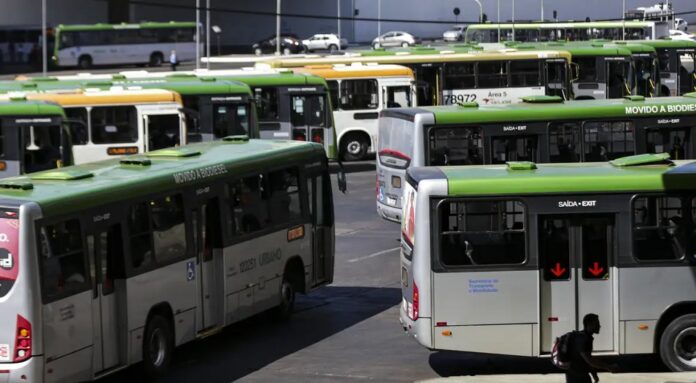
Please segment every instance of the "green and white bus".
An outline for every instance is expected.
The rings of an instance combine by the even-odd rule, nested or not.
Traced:
[[[27,93],[34,92],[61,92],[67,90],[84,89],[119,90],[160,89],[176,92],[181,96],[188,133],[187,142],[209,141],[237,134],[245,134],[253,138],[259,137],[255,103],[249,87],[241,82],[211,78],[201,79],[183,74],[158,79],[138,78],[131,79],[124,75],[118,74],[95,75],[91,74],[77,74],[79,75],[40,77],[20,77],[16,80],[0,81],[0,93],[18,91]]]
[[[288,141],[250,140],[244,136],[231,136],[219,141],[202,143],[50,171],[0,181],[0,260],[0,323],[0,377],[3,381],[54,382],[89,381],[142,361],[147,375],[162,375],[172,361],[173,348],[211,334],[228,325],[270,309],[280,319],[292,315],[295,293],[305,293],[332,281],[334,257],[334,221],[331,186],[327,158],[321,145]]]
[[[407,171],[404,187],[405,206],[401,240],[402,302],[399,319],[406,333],[430,350],[449,350],[527,356],[549,356],[555,339],[568,331],[581,329],[584,314],[598,313],[603,330],[594,337],[594,354],[608,355],[657,353],[672,371],[696,370],[693,335],[696,331],[696,285],[694,281],[694,228],[696,217],[696,162],[670,161],[669,156],[648,154],[619,158],[609,163],[563,164],[535,164],[531,162],[511,162],[501,165],[411,168]]]
[[[175,50],[178,61],[194,60],[196,56],[196,22],[175,22],[147,22],[136,24],[107,24],[101,23],[90,25],[59,25],[54,29],[55,37],[52,60],[54,65],[61,67],[78,67],[84,69],[99,65],[147,64],[153,66],[159,66],[164,62],[169,60],[170,51]]]
[[[663,21],[616,20],[618,21],[574,22],[500,23],[473,24],[468,26],[465,35],[465,42],[490,43],[497,43],[507,41],[534,42],[557,41],[585,41],[595,39],[620,40],[653,40],[669,36],[670,23]]]
[[[379,215],[388,220],[400,222],[405,170],[410,167],[432,166],[503,164],[509,161],[530,161],[538,163],[579,162],[598,162],[641,153],[668,153],[675,159],[695,159],[696,153],[696,93],[681,97],[645,98],[641,96],[632,96],[627,99],[567,101],[552,97],[526,97],[524,103],[511,105],[480,105],[473,103],[449,106],[386,110],[381,113],[377,157],[376,204]]]
[[[40,101],[28,101],[22,97],[13,98],[0,103],[0,178],[11,177],[43,170],[52,169],[73,164],[71,135],[64,111],[59,105],[50,102]],[[48,146],[49,150],[42,150]]]
[[[315,65],[365,63],[394,64],[407,66],[413,70],[416,79],[417,97],[417,105],[448,105],[460,102],[478,102],[482,104],[506,104],[520,102],[520,97],[532,95],[557,95],[570,100],[571,95],[569,70],[571,56],[567,51],[553,49],[531,50],[521,50],[509,49],[484,51],[479,47],[463,46],[446,49],[428,48],[415,48],[404,51],[373,51],[347,55],[332,55],[324,57],[314,57],[279,59],[273,61],[271,65],[284,68],[293,68]]]
[[[660,95],[665,96],[675,96],[696,91],[696,70],[694,63],[696,60],[696,41],[680,40],[647,40],[639,43],[643,45],[654,47],[657,53],[660,79]]]

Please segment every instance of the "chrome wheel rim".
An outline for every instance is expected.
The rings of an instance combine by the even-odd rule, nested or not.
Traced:
[[[159,367],[163,364],[165,358],[165,354],[166,342],[164,335],[161,329],[157,328],[152,332],[149,341],[150,360],[154,366]]]
[[[696,368],[696,328],[690,327],[679,332],[675,338],[674,345],[674,352],[680,362],[692,368]]]

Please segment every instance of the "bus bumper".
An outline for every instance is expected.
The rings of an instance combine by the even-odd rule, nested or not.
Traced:
[[[378,201],[376,205],[377,207],[377,211],[380,216],[384,219],[397,223],[401,223],[401,218],[402,212],[400,208],[394,207],[384,204]]]
[[[44,381],[42,368],[43,364],[43,357],[36,356],[20,363],[0,363],[0,383],[19,382],[34,382],[39,383]]]
[[[410,337],[414,338],[421,345],[429,349],[433,349],[432,338],[432,333],[431,318],[427,318],[421,317],[414,321],[409,318],[407,314],[403,298],[402,299],[402,304],[400,308],[400,316],[399,321],[405,333]]]

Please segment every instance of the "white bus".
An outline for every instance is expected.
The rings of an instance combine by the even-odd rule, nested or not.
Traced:
[[[610,162],[573,164],[539,164],[519,162],[498,165],[409,168],[406,178],[401,260],[402,303],[399,317],[405,331],[424,347],[432,349],[530,356],[549,356],[555,339],[568,331],[582,329],[582,316],[592,313],[598,314],[603,330],[594,337],[594,354],[611,355],[656,353],[672,371],[696,370],[693,338],[696,331],[694,240],[696,162],[671,162],[667,153],[623,157]]]
[[[100,90],[94,89],[28,93],[23,96],[30,100],[41,100],[54,102],[62,106],[71,122],[73,153],[73,164],[80,164],[102,160],[114,156],[138,153],[186,144],[186,125],[181,98],[178,93],[157,89],[126,89],[114,88],[110,90]],[[40,155],[42,150],[50,151],[48,142],[43,144],[33,155]],[[18,95],[10,93],[0,96],[0,100],[10,100]]]
[[[151,66],[159,66],[163,63],[169,61],[170,51],[175,50],[178,61],[194,60],[196,56],[196,46],[195,42],[196,28],[196,22],[146,22],[137,24],[124,24],[58,25],[55,29],[55,39],[52,58],[53,64],[59,67],[77,67],[84,69],[99,65],[147,64]]]
[[[360,160],[375,152],[377,147],[379,112],[388,108],[416,106],[416,99],[414,77],[412,70],[401,65],[384,65],[355,63],[350,65],[317,65],[293,69],[297,73],[306,73],[316,75],[325,79],[330,90],[340,158],[347,161]]]
[[[50,171],[0,181],[0,303],[0,380],[4,382],[73,382],[93,380],[140,362],[149,377],[163,375],[171,363],[174,348],[269,309],[281,320],[292,314],[296,292],[305,293],[332,281],[334,254],[333,204],[326,155],[321,145],[289,141],[250,140],[244,136],[231,136],[225,139]]]

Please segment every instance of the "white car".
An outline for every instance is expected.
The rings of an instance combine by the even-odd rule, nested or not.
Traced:
[[[338,35],[332,34],[316,34],[311,37],[302,41],[302,43],[308,53],[315,50],[328,50],[332,52],[340,49],[344,49],[347,45],[347,40],[343,38],[339,39]]]
[[[417,44],[421,42],[421,40],[406,32],[398,31],[391,31],[383,34],[377,37],[373,40],[371,44],[374,49],[382,47],[408,47]]]
[[[444,41],[453,42],[460,41],[463,39],[466,28],[466,26],[461,25],[457,25],[448,30],[443,33],[443,37]]]
[[[689,34],[680,30],[677,30],[673,29],[669,31],[671,40],[687,40],[696,41],[696,36],[692,35],[694,34]]]
[[[688,22],[685,20],[681,18],[675,18],[674,21],[674,29],[681,31],[686,32],[688,28]]]

